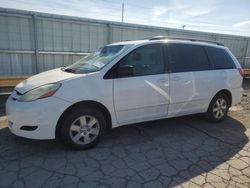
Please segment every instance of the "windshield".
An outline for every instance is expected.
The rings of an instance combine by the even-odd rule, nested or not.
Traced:
[[[71,65],[64,68],[62,69],[67,72],[78,73],[87,73],[94,72],[98,71],[117,57],[123,52],[127,50],[131,45],[109,45],[99,49],[95,52],[94,52],[83,58]]]

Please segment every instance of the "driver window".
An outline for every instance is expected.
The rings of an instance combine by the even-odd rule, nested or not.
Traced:
[[[164,66],[162,50],[162,45],[156,44],[152,44],[144,46],[143,46],[136,49],[130,53],[126,56],[120,61],[119,66],[132,66],[133,68],[134,76],[140,76],[147,75],[160,74],[164,73]]]

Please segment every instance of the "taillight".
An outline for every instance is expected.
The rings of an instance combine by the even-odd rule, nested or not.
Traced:
[[[241,76],[244,77],[244,69],[240,68],[238,68],[238,70]]]

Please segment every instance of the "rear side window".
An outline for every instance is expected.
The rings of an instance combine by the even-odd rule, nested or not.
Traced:
[[[209,56],[211,63],[212,61],[213,69],[231,69],[236,68],[235,64],[233,60],[229,54],[228,54],[226,50],[220,48],[206,47],[205,47]]]
[[[185,44],[171,44],[169,45],[170,57],[170,64],[171,72],[181,72],[198,71],[209,70],[209,63],[207,55],[203,47],[202,46]]]

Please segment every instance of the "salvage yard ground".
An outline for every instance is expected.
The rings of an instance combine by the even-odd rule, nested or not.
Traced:
[[[95,148],[85,151],[72,151],[56,141],[36,141],[17,137],[11,134],[6,127],[6,119],[4,115],[3,104],[4,98],[0,100],[1,107],[0,114],[0,186],[25,187],[93,187],[150,187],[154,188],[165,187],[250,187],[250,81],[244,83],[245,93],[240,104],[231,108],[228,118],[223,122],[216,124],[208,123],[203,119],[202,115],[196,115],[138,124],[117,128],[109,132]]]

